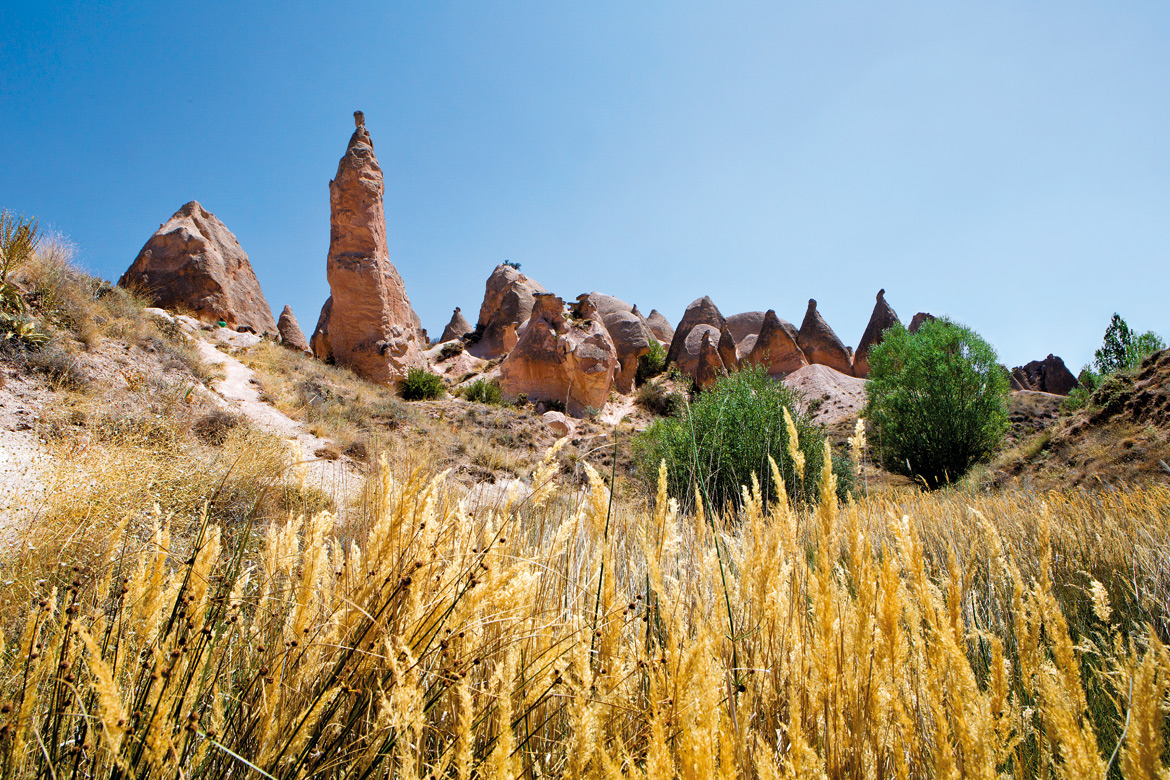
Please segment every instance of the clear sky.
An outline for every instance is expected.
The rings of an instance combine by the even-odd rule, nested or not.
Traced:
[[[83,266],[116,281],[157,226],[188,200],[199,200],[238,236],[276,313],[288,302],[309,332],[328,293],[325,270],[329,233],[328,185],[353,127],[352,110],[363,109],[385,177],[389,250],[425,327],[437,336],[456,305],[475,323],[487,276],[505,258],[564,298],[599,289],[678,321],[690,300],[709,294],[724,313],[770,308],[799,325],[810,296],[846,344],[857,345],[880,286],[905,323],[920,309],[964,321],[989,339],[1009,367],[1056,352],[1075,371],[1090,358],[1115,310],[1137,329],[1170,333],[1170,2],[679,2],[511,2],[53,3],[0,1],[0,207],[36,216],[74,241]]]

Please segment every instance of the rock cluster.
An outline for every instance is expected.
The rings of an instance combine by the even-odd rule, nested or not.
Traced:
[[[329,345],[324,349],[336,363],[349,367],[368,380],[395,386],[404,379],[410,368],[424,365],[424,337],[419,320],[410,304],[401,277],[389,259],[383,203],[383,175],[361,112],[355,112],[356,128],[330,185],[331,231],[327,270],[331,294],[313,339]]]
[[[118,283],[122,287],[134,290],[146,296],[154,306],[172,311],[190,314],[206,322],[223,322],[230,328],[261,334],[277,332],[277,325],[247,256],[233,233],[217,218],[195,200],[183,206],[151,236]]]
[[[1011,371],[1013,389],[1040,391],[1060,395],[1068,395],[1079,383],[1060,357],[1049,354],[1043,361],[1031,361],[1024,366],[1016,367]]]
[[[563,299],[548,293],[538,293],[527,325],[515,346],[500,365],[500,386],[505,396],[511,399],[524,395],[532,402],[563,404],[569,415],[582,416],[589,410],[600,410],[607,401],[618,366],[616,349],[595,308],[587,301],[577,307],[577,315],[571,320],[565,317]]]
[[[461,338],[474,330],[462,314],[460,308],[456,307],[449,322],[444,329],[439,340],[442,343]]]

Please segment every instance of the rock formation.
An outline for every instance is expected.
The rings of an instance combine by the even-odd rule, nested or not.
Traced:
[[[332,349],[328,335],[329,322],[332,310],[333,300],[331,296],[323,304],[317,323],[310,341],[310,349],[316,358],[330,364],[334,362]]]
[[[194,200],[183,206],[151,236],[117,284],[144,294],[156,307],[189,314],[207,322],[223,321],[230,328],[250,331],[257,334],[276,333],[276,323],[246,254],[235,237],[221,221]]]
[[[698,378],[699,363],[701,348],[704,337],[707,337],[716,348],[719,342],[721,331],[714,326],[700,323],[690,329],[673,364],[677,367],[680,372],[694,379]]]
[[[514,348],[518,340],[520,327],[528,320],[533,308],[535,295],[548,293],[541,285],[507,264],[499,264],[487,280],[484,300],[481,306],[477,328],[479,340],[471,349],[477,357],[491,359],[506,354]]]
[[[724,324],[724,319],[718,309],[709,297],[705,296],[692,302],[687,308],[681,321],[675,330],[668,352],[667,363],[680,363],[683,353],[686,349],[686,342],[692,330],[699,325],[711,326],[718,332]],[[700,341],[695,341],[691,355],[697,359]],[[714,337],[717,344],[718,335]]]
[[[286,305],[282,311],[277,326],[283,345],[294,350],[311,353],[311,350],[290,306]]]
[[[762,327],[765,316],[765,311],[754,311],[735,314],[726,318],[726,322],[738,348],[740,355],[747,355],[751,353]]]
[[[1030,362],[1024,366],[1015,368],[1011,371],[1013,382],[1020,385],[1019,389],[1040,391],[1060,395],[1066,395],[1079,384],[1078,380],[1069,370],[1060,357],[1049,354],[1044,360]]]
[[[639,358],[649,352],[651,340],[656,339],[647,323],[637,311],[636,307],[614,297],[595,292],[578,297],[578,313],[583,301],[587,300],[595,308],[614,344],[619,362],[619,369],[614,381],[614,389],[620,393],[627,394],[633,391]]]
[[[396,386],[405,378],[409,369],[426,363],[421,351],[425,348],[421,324],[408,299],[402,279],[389,259],[383,203],[383,177],[361,112],[355,112],[356,128],[340,161],[335,179],[330,182],[331,230],[327,275],[331,290],[332,306],[326,330],[334,361],[350,368],[368,380]]]
[[[724,367],[728,371],[734,370],[739,367],[740,359],[735,340],[726,322],[721,330],[717,348]]]
[[[655,337],[661,342],[666,345],[670,344],[674,335],[674,329],[666,318],[656,309],[652,309],[651,313],[646,318],[648,326]]]
[[[441,343],[453,340],[458,339],[474,330],[462,314],[460,308],[456,307],[449,322],[443,331],[439,341]]]
[[[763,365],[771,376],[778,377],[795,371],[810,363],[796,342],[798,333],[792,324],[779,319],[774,310],[767,310],[760,331],[751,353],[746,357],[746,362],[755,365]]]
[[[618,366],[617,354],[613,342],[592,305],[587,300],[578,309],[583,319],[566,320],[562,299],[547,293],[536,294],[528,324],[518,342],[500,365],[500,386],[505,396],[512,400],[523,393],[530,401],[561,402],[570,415],[580,417],[590,408],[601,409],[607,401]]]
[[[713,329],[705,326],[701,326],[701,338],[694,377],[696,384],[702,389],[707,389],[714,385],[720,377],[727,373],[727,368],[722,360],[718,346],[712,340]]]
[[[810,364],[825,365],[847,375],[852,373],[852,355],[817,311],[816,299],[810,299],[805,317],[798,333],[797,344]]]
[[[870,349],[881,342],[885,330],[901,322],[896,313],[884,298],[884,288],[877,293],[875,306],[853,358],[853,375],[862,378],[868,377],[869,369],[868,356]]]
[[[914,333],[927,321],[933,321],[937,319],[935,316],[925,312],[918,312],[913,317],[907,329],[910,333]]]

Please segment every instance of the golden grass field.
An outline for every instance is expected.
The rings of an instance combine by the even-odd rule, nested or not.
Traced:
[[[1164,777],[1170,662],[1167,645],[1169,491],[1164,485],[1101,493],[900,493],[808,508],[775,503],[767,510],[749,488],[740,513],[682,515],[663,489],[648,503],[612,502],[606,480],[588,466],[589,486],[582,490],[563,478],[555,446],[532,474],[535,494],[469,515],[440,474],[378,472],[369,479],[359,509],[344,523],[328,512],[222,526],[197,512],[79,518],[70,495],[50,500],[43,526],[106,522],[100,533],[79,533],[85,549],[51,543],[2,564],[6,587],[0,763],[4,777],[524,777]],[[242,447],[239,468],[246,473],[252,448]]]

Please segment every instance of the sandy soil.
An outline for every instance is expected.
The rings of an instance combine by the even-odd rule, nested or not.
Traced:
[[[782,380],[785,385],[803,394],[812,408],[816,407],[812,416],[814,423],[830,426],[856,417],[866,402],[866,380],[849,376],[823,365],[808,365],[788,375]]]

